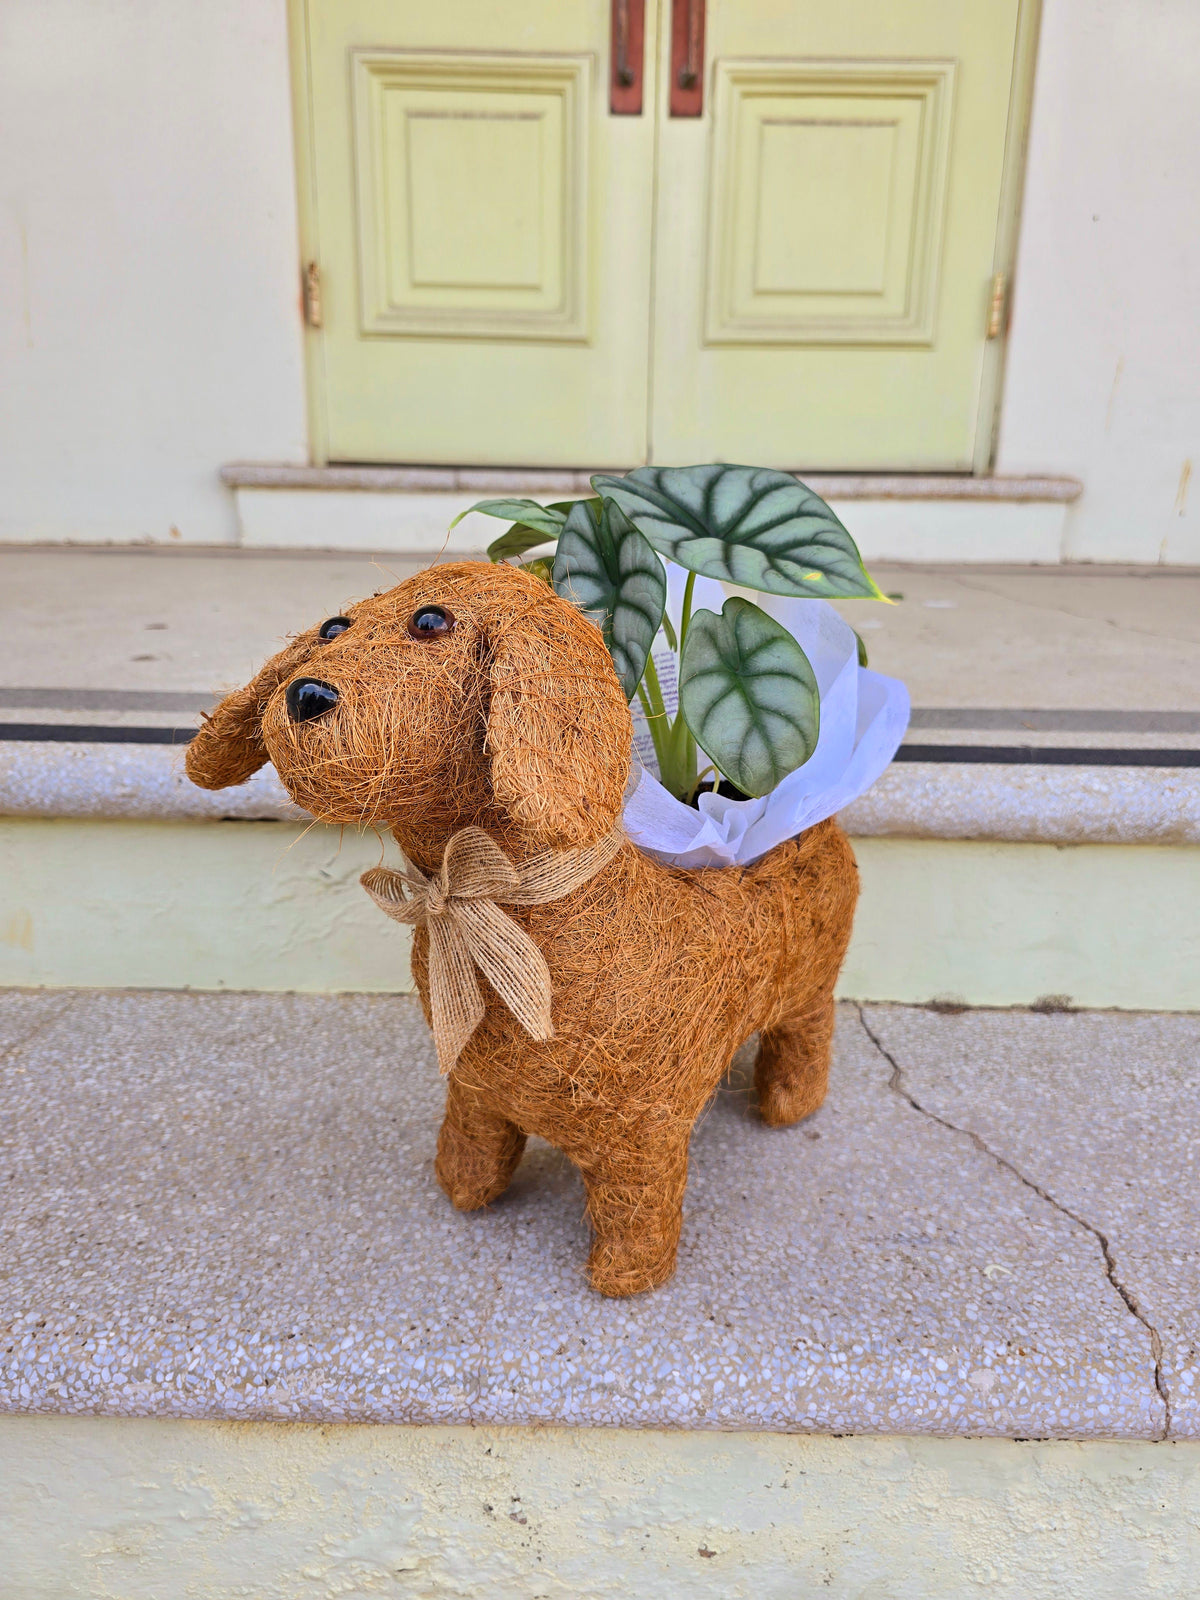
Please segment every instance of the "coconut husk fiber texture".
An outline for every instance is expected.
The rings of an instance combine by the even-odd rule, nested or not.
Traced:
[[[816,1109],[825,1097],[833,1022],[833,990],[850,935],[858,884],[850,842],[830,819],[744,868],[682,870],[662,866],[627,842],[588,880],[553,902],[504,907],[541,953],[551,978],[552,1038],[534,1039],[485,979],[483,1014],[453,1062],[437,1156],[436,1175],[453,1204],[466,1211],[488,1205],[504,1193],[531,1133],[563,1150],[583,1174],[593,1239],[587,1267],[596,1290],[629,1295],[661,1284],[675,1268],[692,1127],[743,1042],[757,1030],[762,1037],[755,1077],[761,1117],[772,1128],[796,1122]],[[459,563],[436,566],[346,610],[349,627],[325,641],[314,626],[269,662],[251,684],[222,700],[188,749],[188,776],[209,789],[243,782],[269,758],[295,801],[326,822],[389,827],[408,860],[428,878],[439,872],[452,835],[480,827],[516,868],[547,852],[593,846],[618,825],[630,764],[630,715],[599,629],[540,580],[505,565]],[[311,720],[291,720],[287,686],[307,677],[337,691],[336,704]],[[415,928],[412,965],[426,1015],[430,1017],[429,933]],[[428,606],[443,608],[453,624],[431,637],[411,637],[408,626]]]

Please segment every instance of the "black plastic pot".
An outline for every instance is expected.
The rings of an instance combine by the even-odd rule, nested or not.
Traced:
[[[751,798],[726,779],[722,778],[716,786],[717,793],[722,796],[737,801],[741,801]],[[711,793],[713,789],[712,781],[706,781],[700,785],[693,796],[688,802],[693,808],[698,809],[698,801],[701,794]]]

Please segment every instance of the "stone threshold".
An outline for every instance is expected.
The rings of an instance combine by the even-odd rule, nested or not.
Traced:
[[[546,501],[591,495],[587,472],[525,469],[346,466],[313,467],[267,464],[231,464],[220,475],[235,497],[240,545],[255,549],[384,551],[429,559],[474,557],[495,537],[499,525],[480,514],[450,526],[479,499],[497,496],[522,496]],[[960,561],[1056,566],[1063,560],[1067,512],[1083,488],[1076,479],[1063,477],[974,477],[963,475],[813,474],[803,480],[832,504],[851,530],[866,561]]]
[[[220,478],[229,488],[335,490],[381,493],[472,492],[524,493],[534,496],[555,493],[585,495],[591,493],[590,474],[584,470],[409,466],[330,465],[321,467],[265,463],[231,463],[221,467]],[[826,500],[943,500],[1031,502],[1072,502],[1082,493],[1082,482],[1068,476],[1007,476],[795,473]]]

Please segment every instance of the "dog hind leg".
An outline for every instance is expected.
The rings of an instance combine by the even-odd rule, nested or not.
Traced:
[[[524,1151],[526,1136],[517,1127],[480,1103],[479,1099],[462,1090],[452,1078],[449,1088],[445,1116],[439,1135],[435,1170],[439,1183],[455,1207],[461,1210],[475,1210],[495,1200],[508,1186]]]
[[[796,1123],[815,1112],[824,1101],[827,1091],[835,1010],[833,994],[827,994],[807,1013],[763,1032],[755,1072],[755,1083],[761,1118],[770,1126],[784,1126]]]

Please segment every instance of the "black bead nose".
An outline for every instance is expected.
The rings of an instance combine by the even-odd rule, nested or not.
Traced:
[[[290,720],[299,723],[314,719],[328,712],[338,703],[339,693],[335,688],[319,680],[303,677],[290,683],[286,691],[286,704]]]

